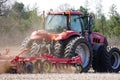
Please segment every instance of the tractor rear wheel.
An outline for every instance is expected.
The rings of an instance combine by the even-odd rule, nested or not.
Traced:
[[[91,46],[85,38],[80,37],[76,37],[76,38],[71,39],[66,46],[65,51],[64,55],[65,53],[65,57],[71,58],[75,56],[80,55],[82,60],[82,64],[81,64],[83,68],[82,72],[87,72],[89,69],[91,65],[92,59],[92,51]]]
[[[111,62],[112,72],[116,72],[116,73],[120,71],[120,52],[118,48],[114,47],[110,47],[109,46],[108,51],[110,55],[110,58]]]
[[[69,37],[68,39],[64,40],[57,41],[54,43],[54,47],[53,52],[55,56],[60,58],[63,57],[64,57],[65,53],[64,55],[65,49],[66,44],[67,45],[70,40],[75,38],[77,37]]]

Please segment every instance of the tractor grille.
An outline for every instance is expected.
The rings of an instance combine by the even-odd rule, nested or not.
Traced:
[[[100,39],[96,38],[93,38],[93,42],[96,43],[100,43]]]

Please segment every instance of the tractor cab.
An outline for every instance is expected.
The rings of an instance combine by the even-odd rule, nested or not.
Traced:
[[[71,11],[67,11],[65,12],[50,12],[47,17],[46,19],[45,26],[45,30],[51,33],[60,33],[67,30],[72,30],[76,32],[80,32],[80,33],[84,30],[82,30],[84,25],[83,20],[84,19],[80,18],[83,13],[81,12],[71,12],[73,11],[69,12]]]
[[[64,33],[67,32],[65,33],[69,35],[66,36],[66,38],[59,39],[59,40],[63,40],[76,35],[81,36],[81,35],[85,37],[86,37],[87,40],[91,43],[92,43],[92,39],[91,41],[92,37],[92,16],[90,15],[84,16],[83,12],[77,11],[67,11],[63,12],[49,12],[47,17],[45,21],[45,31],[46,31],[53,34],[60,34],[64,32]],[[67,33],[69,31],[74,31],[70,33]]]

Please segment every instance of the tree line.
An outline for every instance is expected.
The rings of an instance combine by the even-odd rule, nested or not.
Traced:
[[[9,34],[15,31],[17,32],[24,33],[25,33],[31,29],[40,29],[40,27],[42,23],[41,24],[42,20],[41,22],[41,16],[39,16],[37,12],[37,8],[29,9],[29,7],[25,7],[23,3],[16,2],[10,7],[5,7],[4,3],[8,1],[7,0],[3,0],[3,3],[2,0],[0,2],[0,34],[5,33],[5,34],[9,33]],[[95,18],[93,24],[93,31],[99,32],[109,37],[115,36],[116,37],[120,38],[120,15],[118,11],[117,13],[117,9],[116,5],[112,4],[114,5],[111,5],[108,15],[109,13],[109,15],[107,18],[103,12],[102,14],[102,9],[101,5],[98,5],[97,9],[96,7],[97,13],[95,13]],[[82,11],[86,14],[88,14],[89,11],[90,10],[81,6],[78,10]]]
[[[6,34],[9,33],[9,34],[13,32],[17,32],[24,33],[33,28],[33,27],[35,28],[39,27],[39,26],[41,23],[40,18],[41,20],[40,16],[38,16],[37,10],[36,8],[30,9],[28,8],[30,7],[25,7],[23,3],[15,2],[13,5],[9,6],[6,5],[7,8],[4,8],[3,5],[5,6],[4,4],[7,0],[4,2],[1,1],[0,10],[0,31],[1,35],[2,33]]]

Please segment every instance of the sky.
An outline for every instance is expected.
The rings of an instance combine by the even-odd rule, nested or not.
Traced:
[[[66,3],[75,8],[76,9],[77,9],[81,6],[85,6],[86,1],[88,1],[89,4],[88,7],[90,10],[88,11],[93,12],[95,12],[95,6],[97,5],[96,2],[97,1],[101,1],[102,2],[102,6],[103,10],[102,12],[106,15],[108,15],[109,9],[112,4],[115,4],[117,8],[117,10],[120,14],[120,0],[18,0],[16,1],[21,2],[25,4],[25,6],[29,6],[30,8],[37,7],[39,11],[43,11],[43,10],[47,11],[51,9],[55,10],[59,7],[58,6]]]

